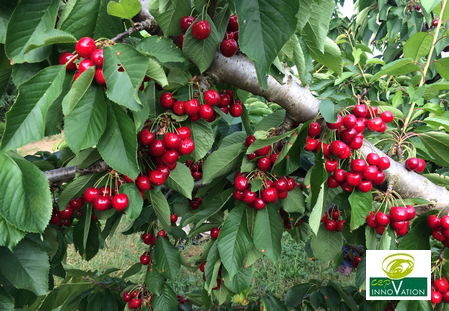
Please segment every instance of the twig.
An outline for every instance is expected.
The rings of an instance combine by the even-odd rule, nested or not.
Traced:
[[[208,10],[207,12],[209,16],[210,16],[212,20],[213,19],[215,18],[215,14],[216,10],[219,0],[211,0],[209,4]]]
[[[159,27],[155,21],[153,17],[150,18],[141,22],[136,23],[130,28],[126,31],[117,35],[117,36],[112,39],[110,41],[117,42],[121,40],[126,37],[128,37],[133,33],[145,30],[150,33],[155,34],[159,31]]]
[[[93,165],[85,169],[78,169],[79,165],[69,167],[65,167],[44,172],[44,174],[47,178],[50,184],[51,185],[55,183],[69,180],[75,177],[76,173],[79,172],[89,174],[89,173],[102,172],[108,169],[110,167],[103,161],[98,161]]]

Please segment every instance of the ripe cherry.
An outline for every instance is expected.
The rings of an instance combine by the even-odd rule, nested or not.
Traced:
[[[201,263],[200,267],[200,271],[204,273],[205,269],[206,262],[202,262],[204,263]]]
[[[238,19],[236,13],[229,18],[228,26],[227,27],[227,31],[229,31],[234,32],[239,30]]]
[[[160,98],[160,102],[161,106],[167,109],[169,109],[172,107],[176,100],[173,97],[172,93],[168,92],[166,92],[162,94]]]
[[[338,208],[333,208],[331,214],[332,219],[334,220],[338,220],[338,219],[340,216],[340,212]]]
[[[407,219],[407,210],[403,207],[393,206],[390,210],[390,217],[392,221],[406,221]]]
[[[96,69],[94,78],[95,78],[96,83],[98,83],[100,85],[106,85],[106,83],[102,70],[102,68],[98,68],[100,69]]]
[[[338,161],[334,159],[334,160],[327,159],[325,163],[325,168],[326,172],[330,173],[336,170],[339,162]]]
[[[341,158],[345,155],[347,146],[344,142],[337,140],[336,140],[332,142],[330,146],[330,149],[333,154],[339,158]]]
[[[163,184],[165,182],[166,178],[164,174],[158,169],[157,169],[150,171],[149,177],[148,177],[150,182],[157,186],[159,186]]]
[[[181,155],[185,155],[189,154],[194,151],[195,146],[193,140],[189,139],[191,138],[187,138],[182,141],[180,146],[178,149],[179,154]]]
[[[354,129],[343,129],[340,133],[340,137],[343,141],[348,143],[354,139],[357,135],[358,134],[356,130]]]
[[[390,221],[390,217],[386,214],[382,212],[378,212],[376,215],[376,223],[381,226],[387,226]]]
[[[334,129],[339,129],[343,124],[343,119],[339,114],[337,117],[337,122],[335,123],[330,123],[326,122],[327,125],[329,129],[333,130]]]
[[[206,91],[203,96],[204,96],[204,99],[207,105],[212,106],[213,106],[217,105],[220,101],[220,94],[215,90],[211,89],[207,91]]]
[[[372,179],[372,183],[375,185],[379,185],[382,184],[385,180],[385,173],[384,175],[383,171],[378,171],[378,173],[377,177],[373,180]]]
[[[331,188],[338,188],[336,187],[340,186],[340,182],[337,181],[333,175],[332,175],[328,177],[327,181],[327,185]]]
[[[238,45],[235,39],[233,38],[229,38],[227,39],[222,41],[221,45],[220,46],[220,51],[224,57],[231,57],[235,55],[238,49]]]
[[[81,73],[85,71],[89,68],[95,66],[93,62],[89,59],[85,59],[81,61],[78,66],[78,71]]]
[[[361,159],[356,159],[352,161],[350,165],[352,171],[356,173],[363,173],[367,165],[366,164],[365,160]]]
[[[316,148],[317,144],[317,142],[314,138],[310,137],[306,137],[306,146],[303,148],[308,151],[312,151]]]
[[[348,129],[352,129],[356,125],[357,119],[353,114],[347,114],[343,119],[343,126]]]
[[[176,214],[172,214],[171,216],[170,214],[170,222],[173,224],[175,224],[177,221],[178,220],[178,216]]]
[[[82,197],[77,197],[79,198],[75,198],[70,201],[69,204],[74,210],[81,210],[84,204],[84,198]]]
[[[189,115],[194,115],[199,113],[200,109],[200,105],[199,101],[195,98],[192,99],[184,103],[185,112]]]
[[[185,33],[191,24],[195,21],[195,17],[191,16],[185,16],[181,18],[180,22],[180,26],[183,32]]]
[[[380,156],[378,154],[374,153],[369,153],[367,156],[367,162],[371,165],[376,165],[377,167],[378,162],[379,164]]]
[[[429,215],[427,219],[427,223],[430,229],[435,230],[440,228],[440,224],[441,220],[435,215]]]
[[[102,196],[100,195],[96,197],[93,203],[93,208],[100,211],[104,211],[108,210],[111,206],[112,204],[112,200],[110,196]]]
[[[363,144],[363,138],[357,137],[356,137],[350,141],[348,145],[351,149],[357,150],[361,148]]]
[[[442,293],[447,292],[449,288],[449,284],[447,279],[445,278],[447,277],[442,277],[440,278],[435,280],[434,282],[434,286],[436,290]]]
[[[93,203],[95,198],[100,194],[100,192],[98,188],[90,187],[86,189],[83,196],[84,196],[85,201],[88,203]]]
[[[262,192],[262,199],[267,203],[275,202],[278,197],[278,193],[276,189],[277,188],[271,187],[270,188],[264,189]]]
[[[211,229],[211,233],[210,233],[212,238],[215,239],[217,239],[220,232],[220,231],[221,230],[216,227],[215,227]]]
[[[346,220],[337,220],[336,223],[337,223],[336,230],[337,232],[341,232],[343,228],[345,221]]]
[[[148,128],[144,128],[139,132],[138,137],[139,142],[146,146],[148,146],[155,138],[155,134],[152,133]]]
[[[92,53],[96,48],[95,42],[92,38],[88,37],[84,37],[77,41],[77,43],[75,49],[77,53],[80,57],[87,58],[85,59],[90,58]]]
[[[374,214],[371,214],[366,217],[366,222],[368,225],[369,226],[373,228],[376,228],[377,226],[376,220],[375,220],[376,218]]]
[[[391,163],[390,162],[389,158],[387,157],[381,157],[379,160],[379,161],[377,165],[378,169],[383,170],[385,170],[389,168]]]
[[[437,26],[439,21],[438,18],[435,18],[432,23],[432,24],[435,28]]]
[[[250,184],[249,185],[248,180],[247,178],[243,176],[240,176],[235,179],[235,188],[239,191],[243,191],[249,188]]]
[[[388,123],[392,122],[394,118],[392,112],[390,111],[385,111],[380,114],[380,117],[384,123]]]
[[[329,231],[334,231],[336,229],[337,225],[336,221],[332,219],[326,219],[324,222],[324,224],[325,228]]]
[[[375,230],[377,234],[382,235],[383,235],[384,232],[386,228],[386,226],[377,225],[379,226],[375,227]]]
[[[347,172],[345,176],[345,180],[349,185],[354,186],[355,186],[359,185],[362,180],[361,174],[352,172]]]
[[[200,107],[199,115],[202,119],[206,120],[210,119],[213,115],[213,111],[212,107],[206,104]]]
[[[265,201],[261,198],[256,198],[254,202],[253,203],[254,208],[258,210],[264,209],[266,205]]]
[[[59,217],[63,220],[67,220],[71,218],[73,216],[74,210],[70,205],[66,205],[68,206],[63,210],[59,211]]]
[[[132,298],[132,297],[129,292],[130,291],[126,291],[123,295],[123,301],[125,302],[129,302]]]
[[[278,181],[273,182],[273,187],[275,187],[276,188],[278,192],[283,192],[288,190],[288,182],[286,178],[284,177],[282,177],[277,180]]]
[[[166,149],[164,142],[160,139],[155,139],[157,140],[154,140],[149,144],[148,149],[149,154],[154,156],[156,157],[160,156],[165,153]]]
[[[234,117],[240,117],[243,111],[243,109],[241,105],[233,104],[235,105],[231,105],[229,109],[229,114]]]
[[[179,158],[179,154],[177,150],[167,150],[162,156],[161,154],[161,158],[164,164],[168,165],[168,166],[173,164],[176,163]]]
[[[419,164],[419,162],[417,158],[416,158],[413,157],[406,160],[405,165],[408,170],[413,171],[418,168]]]
[[[431,302],[436,304],[441,302],[443,296],[442,295],[439,291],[432,291],[431,294]]]
[[[103,49],[97,49],[93,51],[91,55],[91,59],[97,68],[102,68],[103,66],[104,59],[103,54]]]
[[[415,10],[418,11],[422,10],[421,9],[420,5],[418,4],[415,5]]]
[[[217,290],[220,286],[221,281],[219,279],[215,280],[217,281],[217,285],[213,288],[211,289],[213,290]]]
[[[144,192],[151,189],[151,185],[148,177],[144,175],[139,175],[136,180],[136,185],[140,191]]]
[[[185,114],[185,110],[184,101],[175,101],[172,108],[174,113],[179,116],[183,115]]]
[[[193,172],[192,175],[195,180],[197,180],[201,178],[202,174],[201,172]]]
[[[295,188],[295,184],[296,184],[294,179],[290,177],[288,177],[287,182],[287,191],[291,191]]]
[[[209,22],[205,20],[202,20],[195,22],[192,26],[191,30],[194,37],[199,40],[203,40],[209,37],[211,30],[211,28]]]
[[[178,37],[178,44],[181,49],[182,49],[183,45],[184,38],[185,34],[184,33],[182,34]]]
[[[141,255],[140,260],[141,264],[144,265],[148,265],[149,261],[150,261],[150,257],[146,251],[145,253]]]
[[[352,113],[352,114],[358,118],[366,118],[368,114],[368,110],[366,105],[362,104],[361,105],[357,105],[353,108]]]
[[[169,149],[175,150],[179,148],[181,143],[181,139],[176,133],[170,132],[168,132],[164,135],[163,140],[166,148]]]
[[[372,182],[367,180],[363,180],[357,185],[357,189],[361,190],[360,191],[365,193],[371,191],[372,187]]]
[[[406,205],[407,216],[407,220],[409,221],[415,218],[416,214],[416,212],[413,206],[409,205]]]
[[[403,230],[404,226],[405,228],[406,222],[404,221],[393,221],[393,219],[390,223],[390,226],[396,231]]]
[[[268,157],[263,157],[258,160],[258,168],[263,171],[264,171],[268,170],[271,166],[272,163]]]
[[[363,171],[363,178],[369,181],[372,181],[376,179],[378,175],[378,171],[377,167],[373,165],[368,165],[370,166],[366,166]]]
[[[381,124],[383,124],[383,122],[381,118],[379,117],[375,117],[375,118],[368,120],[367,124],[367,128],[371,131],[376,131],[376,132],[380,130],[381,128]]]
[[[152,238],[151,234],[147,233],[143,233],[141,237],[143,242],[145,242],[143,243],[147,245],[151,244]]]
[[[442,233],[441,229],[437,229],[432,231],[432,235],[436,240],[441,241],[441,242],[446,240],[446,238]]]
[[[308,136],[313,137],[314,137],[320,134],[321,130],[320,124],[318,122],[314,121],[315,122],[311,122],[308,129]]]
[[[334,172],[333,177],[334,175],[335,180],[339,182],[343,182],[345,179],[346,171],[342,169],[336,169]]]
[[[122,211],[123,210],[128,206],[129,202],[128,196],[126,194],[122,193],[114,196],[112,200],[112,207],[118,211]]]
[[[440,224],[441,228],[444,229],[449,229],[449,216],[445,215],[446,216],[441,217]]]
[[[184,126],[177,129],[177,132],[180,138],[183,140],[191,137],[191,132],[189,127],[185,126]]]
[[[76,65],[74,62],[75,59],[79,59],[79,57],[69,52],[62,52],[59,58],[59,64],[62,65],[66,65],[66,70],[69,71],[75,71],[76,69]]]
[[[366,126],[365,125],[363,121],[359,119],[358,118],[353,128],[354,129],[359,133],[362,133],[365,129]]]
[[[418,158],[418,162],[419,162],[418,166],[415,170],[416,173],[422,173],[426,167],[426,164],[424,160],[420,158]]]
[[[243,192],[243,201],[248,204],[250,204],[254,202],[257,196],[256,193],[251,191],[251,190],[248,189]]]

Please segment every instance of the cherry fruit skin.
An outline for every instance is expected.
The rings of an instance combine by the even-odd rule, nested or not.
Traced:
[[[249,185],[248,180],[246,177],[242,176],[238,176],[235,180],[235,183],[234,187],[239,191],[243,191],[242,192],[249,188],[250,184]]]
[[[161,106],[167,109],[173,108],[172,107],[176,100],[173,97],[172,93],[168,92],[166,92],[162,94],[160,98],[160,102]]]
[[[406,160],[405,165],[408,170],[413,171],[417,169],[419,165],[419,162],[417,158],[413,157]]]
[[[356,125],[357,119],[353,114],[347,114],[343,119],[343,126],[348,129],[352,129]]]
[[[331,175],[331,176],[328,177],[327,181],[327,185],[331,188],[338,188],[336,187],[340,186],[340,182],[339,182],[334,178],[335,177]]]
[[[128,206],[129,202],[128,196],[126,194],[122,193],[121,194],[115,195],[112,200],[112,207],[118,211],[122,211],[123,210]]]
[[[418,162],[419,162],[418,166],[415,170],[416,173],[422,173],[426,167],[426,164],[424,160],[420,158],[418,158]]]
[[[172,108],[174,113],[179,116],[184,115],[185,113],[185,109],[184,102],[182,101],[175,101]]]
[[[84,59],[79,63],[78,68],[79,72],[81,73],[85,71],[89,68],[95,66],[91,59]]]
[[[220,232],[220,231],[221,230],[216,227],[215,227],[211,229],[211,236],[213,239],[217,239]]]
[[[320,134],[321,130],[321,127],[319,123],[315,121],[313,122],[311,122],[308,129],[308,136],[313,137],[314,137]]]
[[[103,54],[103,49],[97,49],[93,51],[91,55],[91,59],[97,68],[102,68],[103,66],[104,59]]]
[[[356,173],[363,173],[366,167],[366,163],[365,160],[361,159],[356,159],[352,161],[350,165],[352,171]]]
[[[62,220],[67,220],[71,218],[73,216],[74,210],[69,204],[66,208],[66,209],[59,211],[59,215]]]
[[[210,119],[213,115],[214,109],[213,111],[212,107],[206,104],[200,107],[199,115],[202,119],[206,120]]]
[[[75,198],[70,201],[69,204],[74,210],[81,210],[84,204],[84,198],[82,197],[78,197],[80,198]]]
[[[387,226],[390,221],[390,217],[386,214],[382,212],[378,212],[376,215],[376,223],[381,226]]]
[[[141,175],[137,177],[136,181],[136,185],[140,191],[144,192],[151,189],[151,184],[148,177],[144,175]]]
[[[336,140],[332,142],[330,146],[330,149],[333,154],[339,158],[343,157],[346,151],[346,146],[347,146],[344,142],[337,140]]]
[[[444,277],[437,279],[434,281],[434,285],[435,289],[441,293],[448,291],[449,287],[449,285],[448,280]]]
[[[271,166],[272,163],[268,157],[263,157],[258,160],[258,168],[263,171],[264,171],[268,170]]]
[[[409,205],[406,205],[407,217],[407,219],[408,221],[414,219],[416,215],[416,212],[413,206]]]
[[[90,187],[86,189],[83,196],[84,196],[84,200],[88,203],[93,203],[95,198],[96,197],[101,194],[98,188]]]
[[[96,68],[94,79],[95,77],[95,81],[100,85],[106,85],[106,83],[102,70],[102,68],[98,68],[97,70]]]
[[[170,222],[173,224],[175,224],[178,219],[178,216],[176,214],[172,214],[171,216],[170,214]]]
[[[211,30],[210,23],[205,20],[201,20],[196,22],[192,25],[192,26],[191,30],[194,37],[199,40],[203,40],[209,37]]]
[[[181,28],[184,33],[187,31],[191,24],[195,21],[195,17],[191,16],[183,16],[185,17],[181,18],[180,23]]]
[[[343,182],[345,179],[346,171],[342,169],[336,169],[334,172],[333,177],[334,175],[335,180],[339,182]]]
[[[194,115],[199,113],[200,109],[200,105],[199,101],[195,98],[192,99],[188,101],[186,101],[184,105],[185,111],[189,116]]]
[[[240,117],[243,111],[243,110],[242,106],[235,104],[233,105],[231,105],[229,109],[229,114],[234,117]]]
[[[394,206],[390,209],[390,211],[389,215],[392,221],[396,221],[397,222],[402,221],[406,221],[407,219],[407,212],[406,208],[402,207]]]
[[[230,38],[223,41],[222,42],[220,46],[220,51],[224,57],[231,57],[235,55],[238,49],[238,45],[235,39],[231,38]]]
[[[371,191],[372,187],[372,182],[367,180],[363,180],[357,185],[357,189],[361,190],[360,191],[365,193]]]
[[[343,124],[343,119],[339,114],[337,117],[337,122],[335,123],[330,123],[326,122],[326,123],[328,127],[328,128],[332,130],[341,128],[341,127]]]
[[[366,118],[368,114],[368,110],[366,105],[362,104],[361,105],[357,105],[353,108],[352,113],[354,115],[358,118]]]
[[[77,41],[77,43],[75,49],[77,53],[80,57],[86,58],[90,58],[92,53],[96,48],[95,42],[92,38],[88,37],[84,37]]]
[[[211,89],[207,91],[206,91],[203,96],[204,96],[204,99],[207,105],[212,106],[218,105],[218,104],[220,101],[220,94],[215,90]]]
[[[166,176],[158,169],[156,169],[151,171],[148,178],[149,178],[150,182],[157,186],[158,186],[162,185],[165,181],[166,180]]]
[[[194,151],[195,146],[193,140],[189,139],[191,138],[187,138],[182,141],[178,151],[180,155],[185,155],[189,154]]]
[[[257,196],[256,193],[251,191],[251,190],[248,189],[243,192],[243,201],[248,204],[250,204],[254,202]]]
[[[366,217],[366,222],[370,227],[375,228],[377,227],[376,216],[374,214],[370,214],[370,215]]]
[[[76,65],[74,62],[75,59],[79,59],[79,57],[74,57],[75,55],[69,52],[62,52],[59,58],[59,64],[62,65],[66,65],[66,70],[69,71],[75,71],[76,69]]]
[[[345,180],[349,185],[354,186],[355,186],[359,185],[362,180],[361,174],[352,172],[347,172],[345,176]]]
[[[334,231],[336,229],[337,225],[336,221],[332,219],[326,219],[324,222],[324,224],[325,228],[329,231]]]
[[[307,137],[306,140],[306,145],[304,149],[308,151],[313,151],[317,146],[317,142],[314,138],[310,137]]]
[[[384,123],[389,123],[393,121],[394,117],[391,111],[385,111],[380,114],[380,117]]]
[[[266,205],[265,201],[261,198],[256,198],[254,202],[253,203],[254,208],[258,210],[264,209]]]
[[[278,197],[278,193],[276,189],[277,188],[272,187],[271,188],[265,189],[262,192],[262,199],[267,203],[275,202]]]
[[[156,157],[160,156],[165,153],[166,149],[164,142],[160,139],[155,139],[157,140],[154,140],[149,144],[148,149],[149,154],[150,154]]]
[[[141,255],[140,260],[140,261],[142,265],[148,265],[148,264],[150,260],[150,256],[145,252],[145,253]]]
[[[438,291],[432,291],[431,294],[431,302],[436,304],[441,302],[442,298],[443,298],[442,294]]]
[[[441,222],[440,218],[439,218],[434,215],[429,215],[427,219],[427,223],[430,229],[435,230],[439,229],[441,224]]]
[[[236,13],[229,18],[228,26],[227,27],[227,31],[229,31],[234,32],[239,30],[238,19]]]
[[[442,229],[447,229],[445,230],[449,229],[449,216],[445,215],[447,216],[443,216],[440,220],[440,225]]]
[[[379,163],[377,165],[378,169],[383,170],[385,170],[389,168],[391,164],[389,158],[387,157],[382,157],[379,159]]]
[[[110,196],[102,196],[100,195],[96,197],[93,203],[93,208],[100,211],[104,211],[108,210],[111,206],[112,205],[112,201]]]
[[[169,149],[175,150],[179,148],[181,144],[181,139],[176,133],[170,132],[168,132],[164,135],[163,140],[166,148]]]
[[[330,173],[336,170],[338,166],[338,161],[334,159],[334,160],[327,159],[325,163],[325,168],[326,172]]]

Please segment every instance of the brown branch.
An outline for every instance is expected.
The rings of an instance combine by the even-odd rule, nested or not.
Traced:
[[[208,12],[207,10],[208,15],[211,17],[212,21],[215,17],[216,10],[219,0],[211,0],[209,3]]]
[[[117,35],[117,36],[111,39],[111,41],[116,42],[117,42],[121,40],[126,37],[129,37],[131,34],[144,30],[151,34],[157,34],[160,30],[159,26],[158,25],[153,17],[150,18],[141,22],[136,23],[130,28],[126,31]]]
[[[78,169],[79,165],[69,167],[65,167],[44,172],[44,174],[51,185],[55,183],[62,182],[69,180],[75,177],[76,173],[79,172],[84,174],[88,174],[98,172],[102,172],[108,169],[110,167],[103,161],[97,161],[96,163],[89,167],[85,169]]]

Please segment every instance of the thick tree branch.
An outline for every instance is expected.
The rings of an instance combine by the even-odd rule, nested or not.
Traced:
[[[77,172],[89,174],[89,173],[102,172],[108,169],[110,167],[103,161],[98,161],[93,165],[85,169],[78,169],[78,165],[70,167],[64,167],[57,169],[46,171],[44,173],[48,180],[50,185],[55,184],[53,183],[63,182],[74,178]]]

